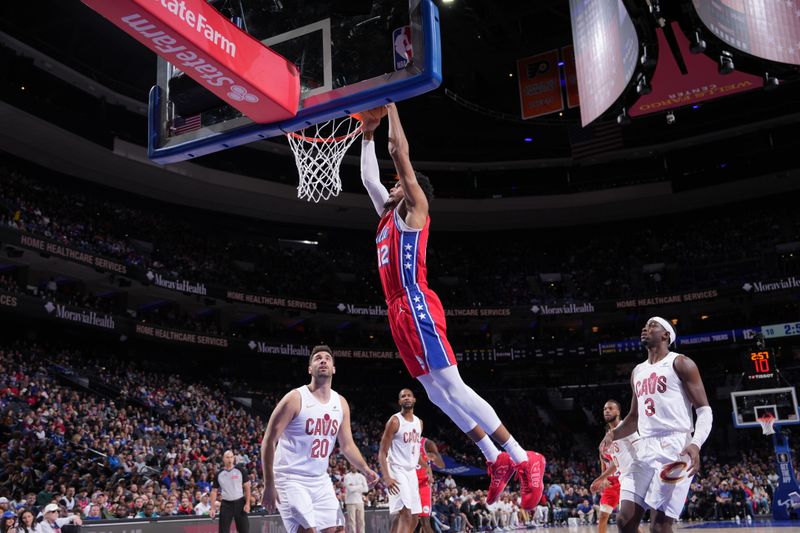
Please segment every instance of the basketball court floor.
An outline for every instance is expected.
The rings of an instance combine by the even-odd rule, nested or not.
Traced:
[[[768,519],[757,521],[749,525],[743,523],[737,524],[731,521],[711,522],[682,522],[674,526],[674,531],[681,531],[703,533],[721,532],[732,533],[736,531],[757,531],[761,533],[779,533],[800,532],[800,524],[796,521],[777,521]],[[582,525],[577,527],[550,527],[545,530],[554,533],[595,533],[599,530],[596,525]],[[607,533],[617,533],[617,525],[610,525]],[[649,533],[649,524],[642,524],[645,533]]]

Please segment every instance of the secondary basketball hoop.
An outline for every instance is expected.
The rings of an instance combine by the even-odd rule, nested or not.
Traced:
[[[767,412],[757,419],[758,422],[762,429],[762,435],[773,435],[775,432],[774,427],[774,423],[778,420],[771,413]]]
[[[316,202],[336,196],[341,192],[340,166],[345,153],[362,132],[362,122],[351,116],[345,116],[310,126],[301,130],[287,134],[287,138],[294,154],[299,175],[298,198]]]

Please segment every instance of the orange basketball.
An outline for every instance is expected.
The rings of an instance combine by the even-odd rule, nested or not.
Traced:
[[[355,118],[360,121],[371,120],[380,120],[387,115],[388,109],[384,106],[380,106],[375,108],[366,110],[351,115]]]

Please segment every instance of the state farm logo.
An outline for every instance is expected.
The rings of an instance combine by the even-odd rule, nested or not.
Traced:
[[[260,99],[255,95],[248,92],[246,88],[239,85],[232,85],[227,95],[231,100],[242,102],[253,103],[257,103]]]

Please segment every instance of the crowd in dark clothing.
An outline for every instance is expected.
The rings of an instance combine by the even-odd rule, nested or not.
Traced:
[[[741,216],[738,209],[724,208],[674,217],[666,225],[659,219],[564,230],[451,233],[432,232],[427,257],[430,282],[449,306],[507,306],[559,302],[584,302],[739,286],[746,281],[795,274],[800,257],[792,247],[800,241],[800,213],[791,206],[777,206],[747,207],[748,216]],[[288,227],[183,210],[169,210],[106,191],[81,192],[76,185],[52,184],[0,166],[0,225],[166,275],[238,289],[290,297],[380,303],[383,299],[376,271],[370,227],[357,231]],[[302,247],[292,240],[307,241]]]

